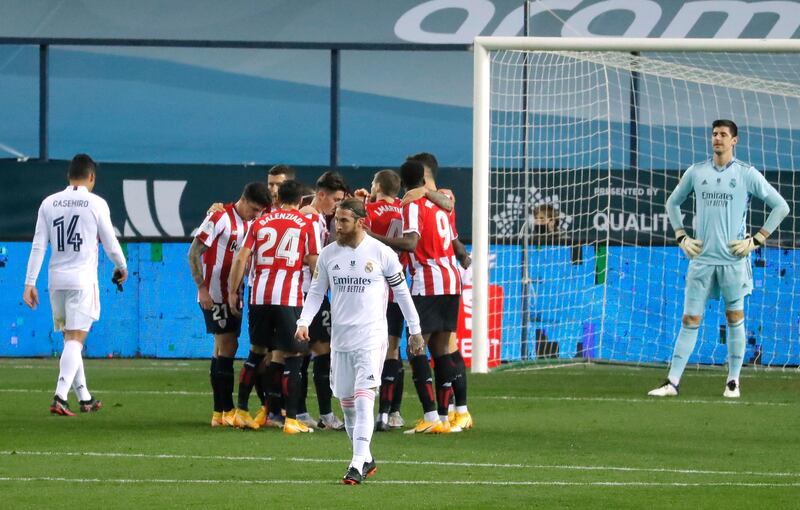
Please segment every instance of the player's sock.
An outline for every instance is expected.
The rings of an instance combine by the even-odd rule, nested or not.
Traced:
[[[400,368],[396,380],[394,388],[394,393],[390,410],[390,413],[399,412],[401,407],[403,397],[404,385],[404,379],[405,371],[401,360],[398,360]]]
[[[214,412],[221,412],[223,411],[220,400],[220,394],[217,382],[217,376],[216,372],[217,368],[217,357],[212,357],[210,361],[209,378],[212,389],[213,399],[213,408]]]
[[[727,345],[728,351],[728,381],[735,380],[738,387],[739,382],[739,378],[745,352],[746,344],[746,336],[744,324],[744,319],[737,323],[728,325]]]
[[[81,356],[80,362],[73,381],[72,387],[79,401],[88,401],[92,398],[87,386],[84,369],[84,363]]]
[[[83,346],[80,341],[72,340],[64,341],[64,347],[60,358],[59,367],[60,369],[55,395],[67,402],[69,390],[72,384],[81,361],[81,354]]]
[[[218,390],[221,410],[226,412],[230,411],[234,408],[233,397],[235,374],[234,369],[234,358],[230,357],[218,356],[216,364],[216,383]]]
[[[282,381],[283,393],[286,411],[286,417],[292,419],[296,419],[298,412],[302,388],[301,371],[303,361],[303,357],[291,357],[285,359],[285,366]]]
[[[320,415],[327,415],[332,413],[332,391],[330,385],[330,371],[331,359],[330,354],[325,354],[314,357],[313,376],[319,407]]]
[[[386,359],[383,366],[381,380],[379,406],[379,413],[388,415],[392,407],[395,391],[395,387],[401,367],[399,360],[393,359]]]
[[[436,390],[436,396],[437,410],[440,420],[447,421],[449,403],[452,393],[452,387],[453,367],[451,358],[447,355],[445,355],[434,358],[434,371]]]
[[[267,392],[264,375],[266,371],[266,368],[259,365],[259,366],[254,377],[254,388],[257,395],[260,401],[262,406],[266,405],[267,401]]]
[[[255,377],[257,368],[263,359],[265,355],[250,351],[247,359],[241,369],[239,377],[238,408],[247,411],[249,407],[249,397],[255,382]]]
[[[308,369],[310,364],[311,356],[310,354],[302,357],[302,365],[300,369],[301,383],[300,390],[300,394],[297,411],[298,414],[305,414],[308,412],[307,407],[307,400],[309,380],[308,377]]]
[[[436,411],[436,404],[433,389],[431,370],[426,355],[418,355],[413,357],[409,360],[412,370],[412,378],[424,413],[430,413]]]
[[[674,386],[678,386],[683,372],[690,356],[694,348],[698,334],[698,327],[693,327],[682,325],[679,332],[672,358],[668,378]]]
[[[372,389],[361,389],[355,391],[355,424],[353,432],[353,455],[351,465],[364,474],[362,471],[363,464],[372,460],[372,456],[370,450],[370,445],[373,432],[373,423],[374,419],[373,414],[375,393]]]
[[[455,399],[455,405],[464,409],[464,411],[458,411],[461,412],[466,412],[467,404],[467,381],[466,368],[463,357],[459,349],[454,352],[448,355],[449,356],[454,366],[454,377],[452,383],[453,391]]]
[[[354,436],[354,431],[356,416],[355,402],[353,397],[340,399],[340,403],[343,413],[345,425],[345,429],[349,438],[350,438],[351,442]]]
[[[273,361],[268,366],[265,375],[269,396],[267,405],[269,412],[275,415],[280,415],[284,405],[282,386],[282,379],[285,366],[283,363],[278,363]]]

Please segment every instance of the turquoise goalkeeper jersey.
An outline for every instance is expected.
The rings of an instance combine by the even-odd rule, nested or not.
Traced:
[[[751,196],[761,199],[772,209],[763,228],[771,233],[776,229],[780,222],[789,212],[788,204],[762,174],[752,166],[734,158],[722,168],[715,167],[712,160],[694,164],[688,168],[667,201],[667,210],[672,227],[676,230],[684,228],[680,210],[680,206],[691,193],[695,193],[695,204],[694,237],[703,242],[702,252],[694,261],[712,265],[729,265],[742,259],[731,253],[728,245],[730,241],[743,239],[746,234],[746,219]]]

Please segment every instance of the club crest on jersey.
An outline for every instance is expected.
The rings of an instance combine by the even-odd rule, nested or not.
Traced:
[[[368,261],[365,265],[364,270],[366,271],[364,272],[371,273],[373,270],[373,265],[371,261]]]
[[[218,321],[219,326],[223,329],[226,327],[227,321],[226,319],[222,319]]]
[[[736,179],[732,178],[729,183],[729,185],[732,189],[736,187]]]

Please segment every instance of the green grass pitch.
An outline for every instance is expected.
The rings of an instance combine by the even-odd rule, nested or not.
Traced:
[[[374,434],[373,449],[380,471],[363,485],[354,487],[340,484],[352,450],[344,432],[319,432],[305,436],[285,436],[278,430],[245,431],[209,428],[210,404],[206,361],[86,360],[89,385],[106,406],[98,413],[68,418],[49,416],[48,409],[58,369],[57,359],[0,359],[0,396],[3,412],[0,440],[0,499],[2,508],[318,508],[668,508],[796,508],[800,492],[800,375],[796,370],[743,372],[741,400],[731,402],[722,398],[725,373],[719,370],[687,370],[679,398],[658,401],[644,395],[664,378],[665,369],[597,365],[527,366],[469,377],[470,407],[477,424],[474,430],[446,436],[409,436],[396,432]],[[408,378],[403,413],[409,423],[419,414],[419,405]],[[316,411],[316,403],[310,395],[309,408]]]

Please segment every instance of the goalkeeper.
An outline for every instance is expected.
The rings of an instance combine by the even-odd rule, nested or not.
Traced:
[[[753,288],[749,253],[761,246],[789,212],[789,205],[754,167],[735,158],[732,151],[738,140],[738,127],[731,120],[717,120],[712,123],[713,158],[689,167],[666,202],[667,211],[679,245],[690,261],[687,273],[682,324],[673,353],[668,377],[664,384],[648,393],[652,397],[678,396],[680,379],[697,340],[698,332],[707,300],[722,297],[725,303],[727,324],[728,375],[723,397],[734,398],[740,397],[739,377],[745,351],[744,300]],[[746,221],[751,195],[758,197],[770,207],[771,211],[763,227],[752,236],[746,234]],[[695,230],[696,239],[691,238],[684,229],[680,207],[692,191],[696,197]]]

